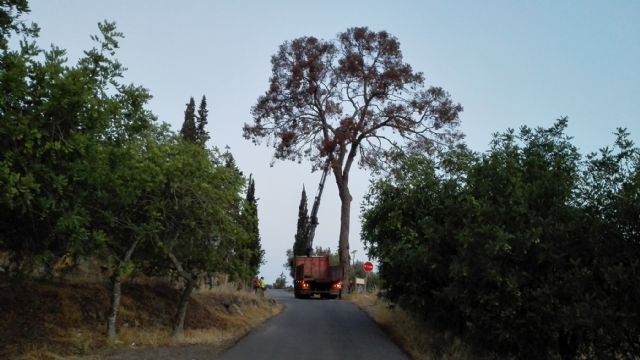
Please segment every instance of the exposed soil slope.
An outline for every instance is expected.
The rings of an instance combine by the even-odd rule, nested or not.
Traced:
[[[175,309],[180,291],[167,285],[151,285],[129,284],[123,286],[123,296],[118,320],[119,340],[110,345],[106,340],[106,320],[110,300],[108,287],[101,284],[72,284],[35,282],[21,285],[0,284],[0,358],[46,358],[55,359],[60,357],[79,356],[118,351],[126,348],[200,343],[216,346],[224,346],[248,331],[251,327],[278,312],[278,305],[244,291],[216,290],[197,293],[190,302],[185,323],[185,338],[176,343],[170,336]]]

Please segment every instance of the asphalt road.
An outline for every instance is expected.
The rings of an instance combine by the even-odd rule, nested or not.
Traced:
[[[275,290],[268,290],[269,296],[287,307],[283,313],[273,318],[257,328],[218,358],[224,360],[259,360],[318,359],[327,360],[358,359],[409,359],[407,355],[389,339],[371,319],[361,310],[351,303],[341,300],[295,299],[292,293]]]

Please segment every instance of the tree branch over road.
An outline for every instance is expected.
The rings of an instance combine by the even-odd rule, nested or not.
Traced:
[[[452,101],[446,91],[439,87],[430,87],[425,90],[424,77],[421,72],[414,72],[409,64],[403,62],[399,41],[385,31],[374,32],[365,27],[353,27],[338,35],[336,40],[323,40],[310,36],[284,42],[272,58],[272,74],[268,90],[260,97],[252,109],[253,123],[243,126],[244,137],[258,144],[264,139],[274,148],[275,159],[300,161],[304,159],[310,160],[314,169],[320,168],[328,159],[335,177],[341,200],[341,225],[339,243],[340,260],[346,275],[349,265],[349,225],[351,196],[348,184],[350,170],[355,159],[360,154],[359,166],[374,168],[382,164],[389,155],[408,144],[415,148],[451,143],[463,138],[457,130],[462,106]]]

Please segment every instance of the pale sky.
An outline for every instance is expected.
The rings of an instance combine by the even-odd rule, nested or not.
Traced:
[[[640,0],[584,1],[469,0],[465,1],[333,1],[258,0],[254,1],[76,0],[31,0],[28,18],[42,27],[40,44],[46,48],[52,43],[68,51],[70,62],[74,63],[83,51],[92,47],[90,34],[98,34],[97,23],[104,20],[114,21],[125,36],[116,58],[128,69],[124,81],[148,88],[153,96],[148,108],[163,122],[168,122],[177,132],[182,124],[186,104],[192,95],[198,103],[203,94],[207,96],[212,144],[221,148],[229,145],[240,169],[247,175],[251,172],[256,180],[262,242],[267,258],[260,271],[271,284],[283,270],[286,249],[292,247],[302,186],[306,185],[310,206],[321,174],[311,172],[310,163],[278,162],[271,168],[272,150],[265,145],[257,147],[242,137],[242,124],[252,121],[249,110],[267,89],[270,72],[270,58],[284,41],[303,36],[333,39],[336,34],[354,26],[366,26],[375,31],[385,30],[399,39],[405,60],[414,70],[424,72],[428,85],[443,86],[465,109],[461,116],[462,130],[470,147],[478,152],[486,149],[492,133],[522,126],[549,126],[560,116],[569,116],[569,133],[583,154],[614,143],[613,131],[618,127],[627,127],[638,146],[640,139]],[[329,177],[322,201],[314,245],[337,249],[339,226],[339,201],[334,178]],[[356,170],[351,179],[352,205],[350,243],[357,260],[367,260],[360,238],[360,205],[370,178],[366,171]]]

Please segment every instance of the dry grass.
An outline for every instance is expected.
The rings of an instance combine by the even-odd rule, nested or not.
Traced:
[[[471,359],[475,358],[467,346],[458,339],[434,331],[426,324],[415,319],[399,307],[390,305],[372,294],[356,294],[345,297],[350,301],[354,303],[367,312],[374,320],[382,328],[415,360],[447,359]]]
[[[119,332],[117,341],[110,343],[106,340],[106,317],[109,307],[109,292],[104,284],[33,283],[28,285],[16,286],[0,285],[0,336],[0,359],[96,359],[105,351],[115,351],[129,348],[192,344],[206,344],[218,347],[226,347],[258,324],[281,311],[283,306],[245,291],[238,291],[232,286],[206,291],[200,291],[192,296],[185,321],[185,336],[177,341],[171,336],[172,320],[179,294],[178,290],[166,285],[152,285],[128,284],[124,286],[118,325]]]

